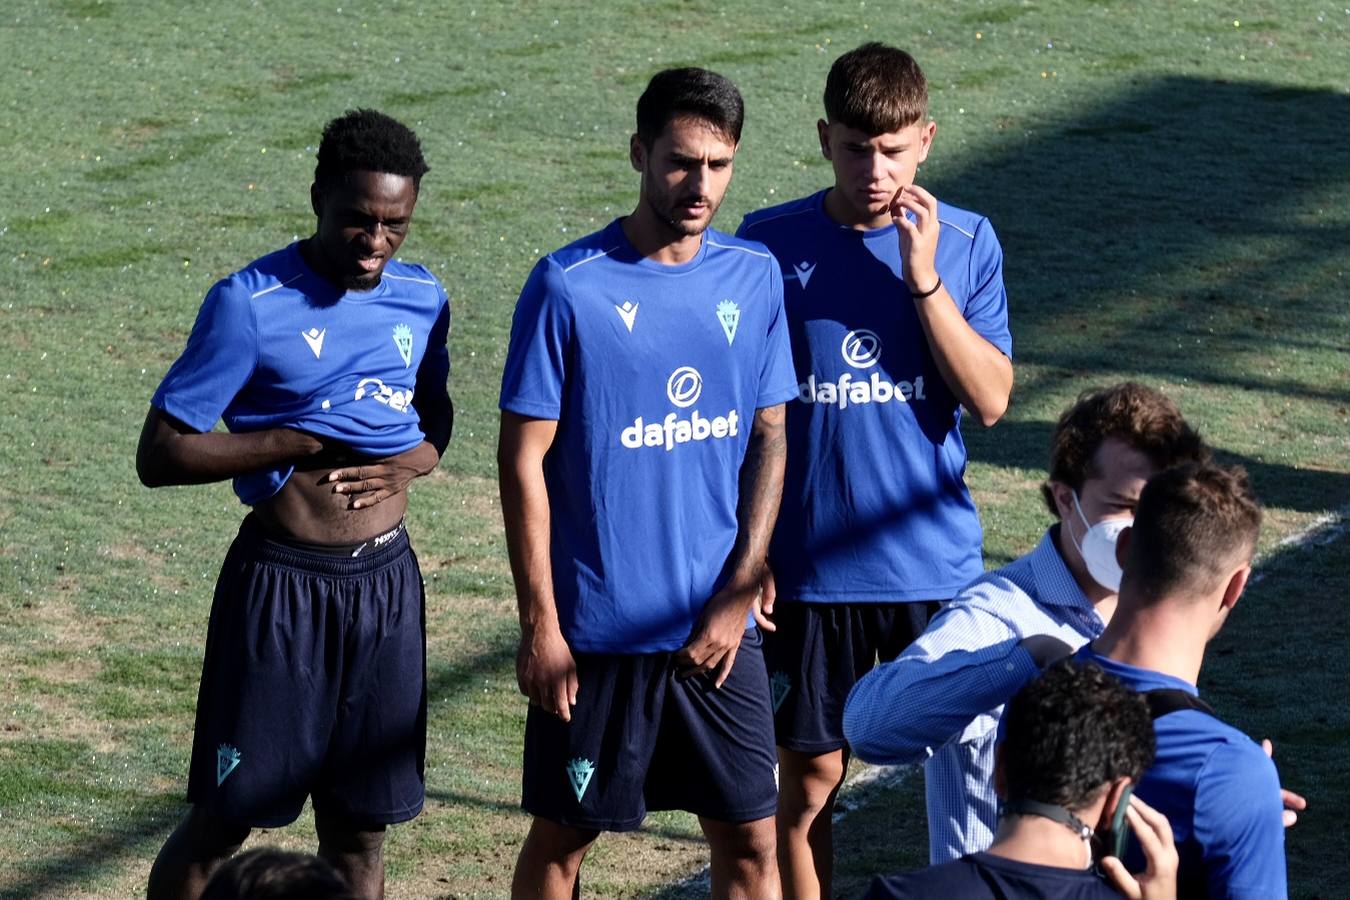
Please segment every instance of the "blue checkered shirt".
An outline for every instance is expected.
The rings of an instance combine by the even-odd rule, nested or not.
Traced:
[[[965,588],[932,619],[926,631],[895,660],[870,670],[852,689],[844,713],[844,733],[854,753],[864,761],[880,764],[912,764],[924,761],[931,862],[936,864],[988,849],[997,825],[998,803],[993,787],[994,748],[1004,703],[1040,670],[1019,641],[1028,636],[1042,634],[1058,638],[1075,650],[1101,634],[1104,623],[1066,566],[1055,544],[1057,527],[1050,528],[1030,554],[984,575]]]

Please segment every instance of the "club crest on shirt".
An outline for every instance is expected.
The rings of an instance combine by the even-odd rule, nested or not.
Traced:
[[[392,337],[406,368],[410,366],[411,362],[413,346],[413,335],[410,327],[405,324],[399,324],[394,327]]]
[[[730,346],[733,343],[736,333],[741,313],[735,302],[730,300],[723,300],[716,306],[716,315]]]

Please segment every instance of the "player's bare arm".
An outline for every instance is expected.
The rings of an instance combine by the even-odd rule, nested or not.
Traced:
[[[915,306],[936,364],[946,383],[963,406],[986,427],[994,424],[1006,411],[1013,383],[1012,361],[971,327],[944,286],[940,287],[935,258],[940,232],[937,199],[922,187],[912,184],[901,187],[891,202],[891,216],[897,227],[906,284],[915,296]]]
[[[322,452],[323,443],[315,436],[293,429],[279,428],[247,433],[197,432],[172,416],[152,406],[148,411],[139,440],[136,457],[137,474],[146,487],[200,484],[216,482],[280,464],[302,460]]]
[[[738,532],[732,551],[733,569],[729,581],[706,605],[697,628],[674,658],[682,674],[712,673],[719,688],[729,675],[745,629],[746,618],[760,593],[769,543],[781,499],[786,457],[785,406],[780,404],[758,410],[739,477]]]
[[[570,722],[570,707],[575,704],[578,685],[575,662],[560,629],[551,576],[550,537],[551,512],[543,471],[543,458],[552,445],[557,429],[557,421],[530,418],[503,410],[498,445],[499,484],[510,564],[517,595],[521,634],[517,658],[517,685],[531,703]]]

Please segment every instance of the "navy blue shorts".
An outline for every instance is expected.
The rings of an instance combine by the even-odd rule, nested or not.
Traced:
[[[758,628],[745,633],[729,677],[720,689],[713,689],[711,679],[699,676],[677,681],[671,652],[639,655],[575,654],[579,686],[570,724],[535,706],[529,707],[525,736],[522,807],[533,815],[571,827],[623,832],[639,828],[648,810],[681,809],[719,822],[742,823],[774,815],[777,804],[777,768],[767,681]]]
[[[318,813],[361,825],[377,826],[412,819],[423,806],[426,720],[424,594],[418,563],[404,531],[355,557],[333,556],[271,538],[247,517],[228,553],[215,592],[206,645],[189,777],[188,800],[227,820],[252,827],[277,827],[296,820],[309,794]]]
[[[940,605],[937,601],[837,604],[778,601],[771,616],[778,630],[766,634],[764,653],[769,674],[777,745],[785,749],[813,755],[845,748],[842,723],[844,704],[854,684],[878,663],[893,660],[920,635]]]

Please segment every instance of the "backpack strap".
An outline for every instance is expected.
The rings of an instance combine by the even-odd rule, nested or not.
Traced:
[[[1198,697],[1184,690],[1163,688],[1143,692],[1150,709],[1151,716],[1154,720],[1171,713],[1187,709],[1199,711],[1216,718],[1218,717],[1214,709]]]

